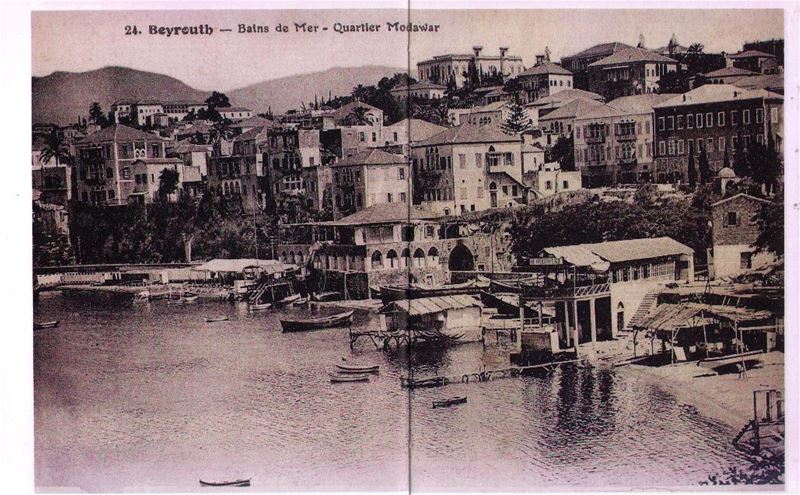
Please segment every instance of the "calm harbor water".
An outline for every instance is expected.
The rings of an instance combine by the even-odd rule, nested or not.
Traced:
[[[35,321],[60,320],[58,328],[34,331],[36,484],[39,489],[68,487],[91,491],[197,491],[199,479],[252,478],[254,491],[317,490],[388,490],[533,491],[537,489],[648,486],[694,486],[710,474],[745,461],[730,445],[734,430],[701,416],[627,369],[608,371],[564,367],[550,376],[511,379],[410,391],[399,387],[399,378],[411,365],[417,374],[457,374],[508,365],[508,349],[495,345],[470,344],[408,356],[378,352],[367,341],[351,352],[345,328],[283,335],[275,312],[249,314],[244,305],[210,302],[176,306],[160,302],[134,306],[127,297],[46,293],[35,304]],[[355,364],[381,364],[381,373],[369,383],[329,384],[328,375],[343,358]],[[467,394],[469,403],[445,409],[431,409],[431,399]],[[230,321],[205,324],[205,316],[228,314]],[[356,325],[376,325],[372,315],[359,313]]]

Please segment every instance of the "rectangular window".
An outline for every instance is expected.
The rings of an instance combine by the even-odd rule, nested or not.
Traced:
[[[376,142],[376,133],[374,132],[371,133],[372,142]]]
[[[405,192],[401,192],[400,195],[400,202],[405,203],[407,199],[407,196]]]
[[[700,151],[704,149],[704,142],[702,138],[698,138],[697,141],[697,146],[696,150],[699,154]]]
[[[763,123],[764,121],[764,110],[761,108],[757,108],[755,113],[756,119],[756,123]]]
[[[705,127],[709,128],[714,126],[713,125],[713,112],[709,112],[705,114]]]
[[[677,127],[680,131],[681,130],[684,128],[684,116],[682,115],[678,115],[677,118]]]
[[[738,216],[737,212],[733,211],[728,211],[727,214],[726,219],[725,226],[736,226],[738,222]]]
[[[763,135],[759,134],[757,135],[756,136],[756,142],[759,144],[763,144],[764,140]]]
[[[393,132],[393,141],[396,142],[398,141],[398,134],[397,132]]]
[[[668,119],[668,130],[673,130],[674,128],[674,118],[673,116],[669,116]]]
[[[740,269],[746,270],[752,268],[752,253],[748,252],[741,252],[740,255]]]
[[[697,113],[696,116],[695,122],[698,129],[703,127],[703,114],[701,113]]]
[[[685,144],[683,139],[679,140],[678,139],[677,148],[677,154],[679,155],[683,155],[684,153],[684,146]]]
[[[724,127],[725,125],[725,112],[718,112],[717,117],[717,123],[718,127]]]
[[[399,167],[398,170],[398,178],[402,180],[406,179],[405,178],[405,170],[403,167]]]
[[[686,119],[686,128],[689,129],[693,129],[694,125],[692,124],[694,123],[693,114],[687,114]]]
[[[477,169],[482,167],[482,155],[479,153],[475,153],[475,161]]]
[[[564,182],[563,180],[562,188],[565,190],[569,189],[569,182],[565,180]]]
[[[645,133],[649,135],[651,131],[650,127],[650,122],[648,119],[645,123]]]
[[[707,151],[710,152],[714,151],[714,142],[713,138],[707,138]]]
[[[365,142],[365,133],[363,132],[359,132],[359,141],[361,142]]]
[[[732,110],[731,113],[731,114],[730,124],[733,126],[737,124],[737,116],[738,112],[736,110]]]
[[[552,188],[552,182],[549,180],[545,182],[545,189],[547,190],[551,190]]]
[[[459,154],[459,165],[460,169],[466,169],[466,155],[464,154]]]
[[[742,121],[744,125],[750,124],[750,111],[747,109],[742,111]]]
[[[659,150],[659,156],[664,156],[665,154],[665,143],[662,139],[662,141],[659,141],[658,152]]]
[[[726,141],[724,137],[720,137],[718,140],[719,146],[719,151],[724,151],[725,149]]]
[[[392,203],[393,201],[393,197],[392,193],[387,193],[387,201],[388,203]]]
[[[659,117],[658,120],[658,130],[661,131],[665,130],[665,118],[663,117]]]

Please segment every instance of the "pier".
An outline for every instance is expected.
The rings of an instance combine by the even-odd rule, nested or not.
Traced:
[[[515,378],[521,376],[529,375],[541,370],[548,373],[552,373],[558,365],[574,363],[578,363],[581,359],[572,359],[563,361],[555,361],[533,365],[525,366],[516,366],[507,368],[464,373],[460,375],[440,376],[425,377],[421,378],[400,377],[401,387],[406,388],[421,388],[438,387],[460,383],[477,383],[506,378]]]

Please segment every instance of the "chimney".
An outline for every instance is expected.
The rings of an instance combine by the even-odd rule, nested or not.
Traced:
[[[536,58],[536,65],[540,65],[544,62],[545,56],[543,55],[537,55]]]
[[[480,54],[483,48],[481,45],[476,45],[472,47],[474,54],[475,58],[480,57]]]
[[[505,57],[507,52],[510,49],[507,47],[501,47],[503,46],[499,47],[500,55],[501,57]]]

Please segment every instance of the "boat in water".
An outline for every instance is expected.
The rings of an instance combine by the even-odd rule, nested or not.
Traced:
[[[354,374],[359,373],[379,373],[379,365],[369,366],[358,366],[352,365],[336,364],[337,372],[342,373]]]
[[[247,487],[251,486],[251,479],[242,479],[230,481],[211,482],[209,481],[199,480],[201,486],[210,487]]]
[[[362,382],[369,382],[370,380],[369,374],[330,374],[330,383],[339,383]]]
[[[34,322],[34,329],[44,329],[53,328],[59,325],[59,320],[52,320],[54,321],[40,322]]]
[[[438,286],[430,286],[419,284],[411,284],[407,286],[380,286],[380,298],[385,305],[396,300],[411,299],[417,299],[430,297],[445,296],[461,294],[478,294],[483,290],[489,289],[490,281],[482,278],[457,284],[450,284]]]
[[[467,403],[467,396],[456,396],[451,398],[435,400],[432,401],[432,408],[438,408],[447,407],[458,404]]]
[[[196,301],[199,299],[199,295],[195,293],[190,292],[186,292],[182,294],[181,299],[180,299],[182,303],[191,303]]]
[[[254,312],[257,311],[262,311],[270,309],[272,307],[272,303],[265,303],[261,304],[250,304],[249,306],[249,310]]]
[[[333,301],[341,299],[341,293],[337,292],[322,292],[312,295],[312,300],[318,302],[322,302]]]
[[[294,306],[300,306],[304,305],[308,303],[310,299],[307,297],[303,298],[298,299],[291,304]]]
[[[222,315],[218,316],[212,317],[206,317],[205,320],[206,323],[220,322],[224,321],[228,321],[228,316]]]
[[[301,332],[327,328],[344,327],[352,325],[354,309],[346,312],[324,317],[295,318],[289,319],[281,319],[280,322],[284,332]]]
[[[301,296],[298,294],[294,294],[289,296],[288,296],[274,303],[275,306],[281,306],[290,305],[301,299]]]

